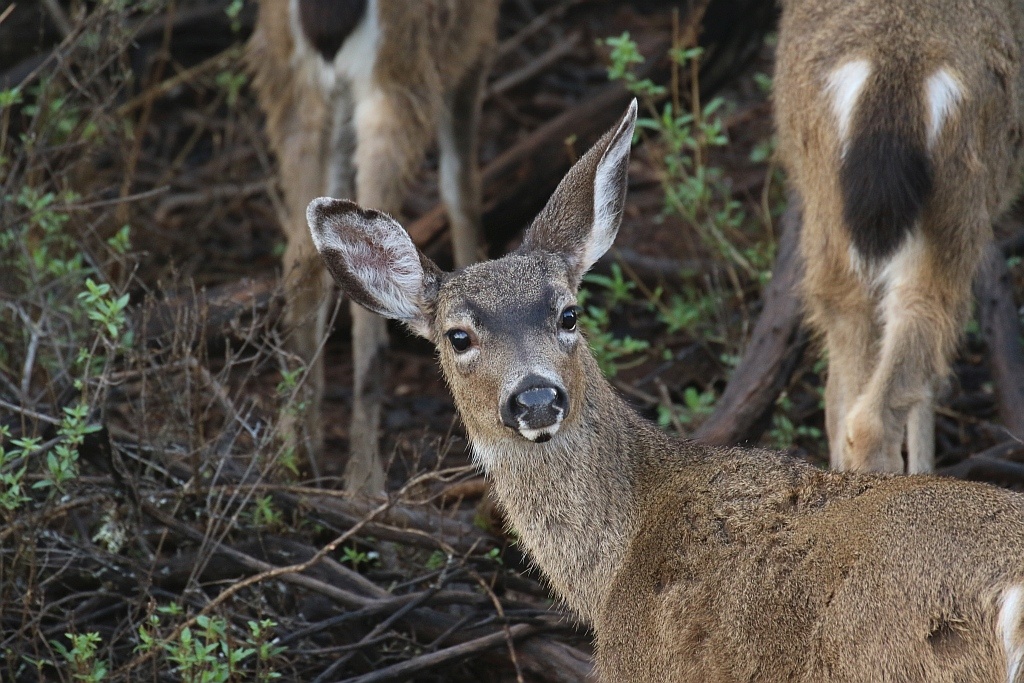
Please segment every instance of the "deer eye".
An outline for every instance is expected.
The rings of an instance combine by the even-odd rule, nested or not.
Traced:
[[[466,331],[459,329],[454,329],[447,332],[446,335],[450,342],[454,350],[458,353],[462,353],[468,350],[471,345],[471,337]]]
[[[577,306],[570,306],[561,312],[560,321],[560,325],[563,330],[572,332],[576,329],[579,309]]]

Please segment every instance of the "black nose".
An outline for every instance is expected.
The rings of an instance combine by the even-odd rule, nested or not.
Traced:
[[[518,431],[522,429],[542,429],[552,426],[565,416],[567,405],[567,398],[564,390],[541,378],[527,378],[512,394],[501,410],[502,421],[507,426]]]

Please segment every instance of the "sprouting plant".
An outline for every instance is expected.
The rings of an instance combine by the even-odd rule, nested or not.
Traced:
[[[356,548],[349,546],[345,546],[342,550],[342,556],[341,560],[351,565],[354,569],[358,570],[360,566],[373,564],[379,561],[379,554],[375,551],[361,551]]]
[[[108,664],[97,657],[97,649],[101,642],[100,634],[94,632],[78,635],[66,632],[65,636],[71,641],[70,648],[58,640],[51,641],[54,650],[64,659],[70,670],[73,680],[89,683],[99,683],[107,678],[108,670]]]
[[[260,683],[281,678],[282,674],[274,670],[274,660],[285,652],[286,648],[277,644],[277,640],[272,638],[272,629],[278,625],[273,620],[263,619],[259,621],[251,620],[247,622],[250,630],[247,642],[255,652],[256,662],[255,680]]]
[[[9,428],[5,425],[0,424],[0,507],[9,512],[15,511],[24,503],[31,499],[25,495],[25,479],[28,469],[28,458],[35,450],[41,441],[40,437],[29,437],[12,440]],[[10,448],[3,445],[10,440]]]
[[[284,526],[282,513],[274,503],[272,495],[257,497],[253,500],[252,521],[255,526],[263,528],[278,528]]]
[[[725,99],[718,97],[702,104],[696,78],[703,51],[698,47],[676,46],[668,52],[671,58],[690,78],[689,101],[685,103],[678,80],[673,80],[670,87],[658,86],[635,75],[635,67],[645,61],[628,32],[620,36],[606,38],[603,43],[610,48],[609,79],[620,81],[640,99],[646,115],[637,119],[638,134],[647,133],[656,150],[655,157],[660,166],[666,213],[680,216],[693,227],[707,245],[757,280],[760,273],[730,237],[746,224],[748,218],[741,204],[734,199],[721,169],[709,164],[709,150],[729,143],[722,117]],[[767,147],[761,154],[769,154]]]
[[[611,307],[633,300],[633,292],[636,288],[636,284],[624,277],[621,266],[614,262],[611,267],[611,275],[605,275],[597,273],[589,273],[584,276],[584,281],[602,287],[607,298],[606,304]]]
[[[237,104],[242,89],[248,81],[245,73],[226,70],[218,73],[215,78],[216,84],[227,92],[227,103],[230,108],[234,108]]]
[[[159,638],[158,631],[161,625],[160,614],[173,617],[181,616],[184,612],[177,603],[156,608],[159,614],[152,614],[146,623],[138,627],[139,644],[136,649],[144,653],[157,648],[162,649],[183,683],[224,683],[235,680],[243,680],[242,675],[245,671],[245,662],[258,652],[258,647],[253,643],[252,627],[243,645],[229,633],[229,624],[224,618],[202,615],[195,618],[196,629],[184,627],[176,638],[164,641]],[[261,627],[260,634],[268,627]],[[270,680],[265,675],[262,680]]]
[[[433,571],[443,567],[449,562],[449,556],[441,550],[434,550],[428,558],[425,564],[425,569]]]

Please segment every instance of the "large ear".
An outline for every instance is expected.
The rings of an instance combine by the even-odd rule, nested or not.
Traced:
[[[620,225],[627,187],[627,171],[638,103],[634,99],[619,122],[600,139],[568,172],[525,235],[522,249],[547,251],[561,255],[569,266],[571,278],[578,284],[584,273],[611,247]]]
[[[440,282],[441,271],[417,250],[405,229],[389,216],[377,211],[363,209],[353,202],[323,197],[314,200],[307,206],[307,218],[313,241],[328,269],[346,294],[362,306],[385,317],[405,322],[418,334],[429,338],[430,315]]]

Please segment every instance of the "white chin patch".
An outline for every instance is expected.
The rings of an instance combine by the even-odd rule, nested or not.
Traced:
[[[521,436],[534,443],[541,443],[549,441],[558,431],[560,427],[561,419],[553,425],[540,429],[532,429],[521,426],[518,430]]]

